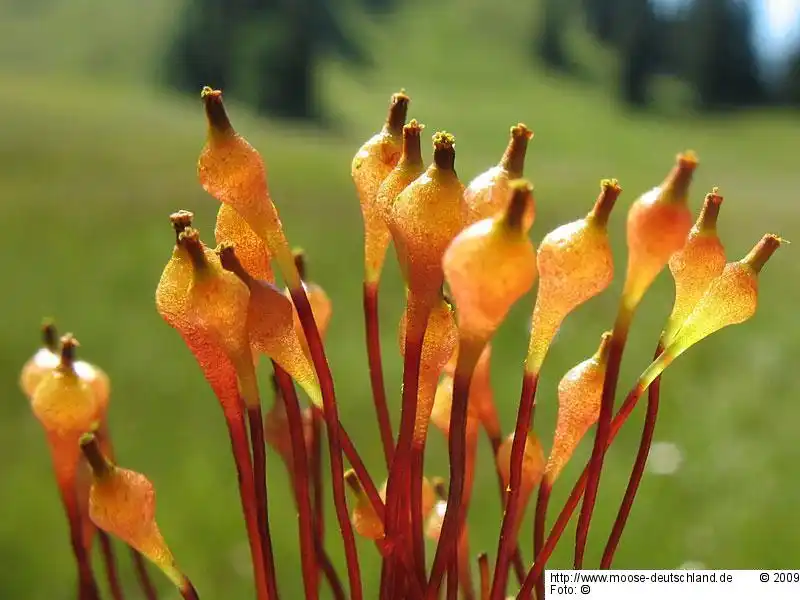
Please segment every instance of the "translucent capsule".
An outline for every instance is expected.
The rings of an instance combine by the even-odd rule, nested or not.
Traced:
[[[443,284],[442,257],[455,236],[462,230],[467,220],[467,209],[463,199],[464,186],[459,180],[455,170],[455,137],[445,132],[437,132],[433,137],[433,164],[398,195],[392,207],[389,227],[408,286],[413,295],[427,302],[433,303]]]
[[[198,160],[198,177],[204,189],[218,200],[233,207],[252,229],[268,246],[271,254],[280,261],[282,251],[287,250],[281,222],[269,192],[265,165],[259,153],[241,136],[236,132],[231,124],[222,101],[222,92],[205,86],[201,92],[208,123],[207,140]]]
[[[726,263],[725,251],[717,233],[717,218],[723,199],[715,188],[705,199],[699,218],[690,231],[684,246],[671,257],[668,264],[675,283],[675,298],[672,311],[662,337],[662,345],[667,346],[686,318],[702,297],[713,279],[722,273]]]
[[[546,235],[540,244],[537,254],[537,262],[539,277],[537,296],[533,313],[527,363],[527,370],[533,373],[539,371],[555,334],[566,316],[579,306],[603,291],[610,285],[614,274],[613,258],[609,241],[607,227],[608,219],[621,190],[616,180],[601,180],[599,195],[592,210],[583,218],[561,226]]]
[[[185,584],[185,578],[178,569],[174,559],[161,534],[155,519],[155,492],[152,483],[143,475],[114,465],[104,456],[93,435],[86,435],[81,440],[81,448],[92,469],[93,479],[89,496],[89,514],[92,521],[97,527],[119,538],[153,562],[181,589]]]
[[[269,252],[264,242],[231,205],[222,203],[220,207],[217,216],[215,231],[215,238],[218,245],[224,243],[235,245],[237,252],[237,257],[244,267],[254,278],[274,283],[274,275],[270,263]]]
[[[391,238],[389,226],[394,204],[398,196],[406,187],[423,174],[425,169],[421,154],[420,135],[425,126],[412,119],[403,129],[403,148],[401,158],[397,165],[386,177],[381,184],[376,195],[375,207],[378,214],[384,222],[384,229],[376,236],[375,247],[375,256],[371,261],[368,255],[368,279],[371,271],[373,278],[379,277],[383,262],[386,249]]]
[[[452,306],[445,299],[441,299],[430,314],[422,348],[422,354],[417,405],[413,440],[415,445],[424,445],[426,437],[437,386],[441,372],[457,345],[458,334],[453,314]],[[400,322],[399,333],[399,343],[401,354],[405,352],[406,312]]]
[[[606,370],[611,332],[604,332],[598,349],[593,356],[570,369],[561,380],[558,387],[558,414],[552,449],[545,468],[545,477],[551,486],[573,454],[579,443],[588,430],[597,420],[599,416],[601,399]]]
[[[715,332],[727,326],[741,323],[749,319],[756,312],[758,296],[758,276],[765,263],[784,240],[773,234],[766,234],[744,258],[739,261],[728,263],[720,275],[713,279],[705,293],[676,334],[664,353],[669,358],[675,358],[693,345]]]
[[[510,196],[510,181],[521,178],[523,174],[525,157],[529,140],[533,137],[533,133],[526,125],[519,123],[510,129],[510,140],[500,163],[477,176],[467,187],[464,193],[464,198],[469,210],[469,222],[473,223],[483,219],[489,218],[506,209]],[[527,209],[524,219],[525,227],[529,229],[535,219],[535,206],[532,201]]]
[[[635,201],[628,212],[627,227],[628,265],[623,300],[629,306],[636,306],[646,290],[674,253],[683,247],[692,224],[692,216],[687,204],[690,184],[697,165],[697,159],[693,153],[688,152],[677,157],[677,163],[662,184],[643,194]]]
[[[365,243],[365,261],[367,281],[377,281],[384,258],[389,236],[386,222],[376,204],[377,193],[382,183],[400,161],[403,143],[403,128],[410,98],[402,91],[392,96],[386,121],[382,129],[362,145],[354,157],[351,166],[351,173],[359,198],[364,223]]]
[[[253,278],[238,260],[238,250],[227,244],[222,244],[216,250],[223,268],[235,274],[249,289],[249,301],[246,311],[246,321],[252,347],[272,359],[298,382],[317,405],[321,407],[321,397],[315,371],[300,341],[295,324],[293,306],[290,300],[271,283]]]
[[[363,489],[359,480],[354,471],[350,469],[343,475],[355,501],[355,504],[351,512],[351,519],[354,528],[359,535],[371,540],[378,540],[383,538],[385,534],[383,523],[376,512]]]
[[[459,233],[446,250],[442,260],[443,269],[457,309],[457,318],[462,335],[486,341],[504,319],[512,304],[530,289],[536,277],[536,259],[533,245],[527,236],[524,216],[532,201],[532,186],[526,181],[518,180],[511,184],[512,195],[506,212],[474,224]]]

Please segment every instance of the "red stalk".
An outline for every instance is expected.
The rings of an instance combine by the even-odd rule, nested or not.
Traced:
[[[371,477],[368,472],[364,463],[343,426],[339,423],[339,431],[341,448],[350,463],[358,478],[366,495],[381,521],[385,522],[385,506]]]
[[[424,451],[425,447],[424,443],[418,447],[415,443],[412,447],[410,476],[411,490],[410,498],[411,526],[414,532],[420,531],[424,533],[424,519],[422,509],[424,466]],[[414,553],[416,560],[417,577],[422,581],[426,581],[425,558],[425,544],[423,535],[411,537],[415,546]]]
[[[253,456],[254,478],[255,491],[258,508],[257,514],[259,533],[262,547],[269,597],[273,600],[278,600],[277,579],[275,569],[268,513],[268,496],[266,472],[266,445],[264,435],[262,410],[260,404],[256,406],[248,406],[247,411]]]
[[[495,468],[498,480],[501,502],[504,503],[506,499],[506,487],[497,463],[497,456],[502,443],[502,439],[498,437],[490,437],[490,442],[493,454]],[[521,585],[525,577],[525,571],[518,542],[513,550],[511,561],[516,577],[520,585]],[[490,587],[487,587],[486,596],[485,600],[489,600]],[[484,552],[481,556],[488,560],[488,556]],[[491,580],[487,580],[487,586],[491,586]],[[488,562],[487,563],[487,576],[488,574]]]
[[[590,462],[586,491],[581,508],[576,534],[574,561],[574,569],[582,568],[588,533],[596,500],[612,420],[616,390],[623,353],[633,315],[634,309],[622,301],[609,344],[608,362],[603,385],[600,410]]]
[[[544,544],[544,539],[546,524],[546,519],[552,488],[552,482],[545,478],[540,484],[536,506],[534,525],[534,556],[538,556]],[[536,582],[537,598],[544,598],[544,580],[541,576]]]
[[[478,557],[478,564],[480,576],[480,600],[489,600],[490,587],[491,583],[490,581],[491,577],[489,567],[488,557],[486,553],[481,553]]]
[[[324,549],[321,539],[315,539],[317,557],[320,568],[330,587],[335,600],[346,600],[345,593],[341,582],[330,559]]]
[[[458,591],[459,587],[457,563],[457,557],[450,561],[447,570],[446,593],[447,600],[458,600]]]
[[[424,563],[417,553],[423,533],[422,529],[412,531],[412,540],[408,540],[403,530],[407,530],[409,525],[402,525],[410,519],[407,492],[410,486],[411,453],[416,414],[423,342],[429,316],[431,311],[430,304],[421,302],[409,293],[404,359],[401,419],[397,442],[397,447],[387,483],[386,534],[393,544],[407,544],[411,542],[407,552],[413,557],[416,568],[414,573],[424,572]],[[394,565],[390,563],[388,581],[394,580]],[[420,583],[424,585],[424,578]]]
[[[320,412],[312,410],[311,415],[312,427],[311,448],[310,465],[312,481],[315,535],[320,540],[324,540],[324,515],[323,492],[322,459],[322,450],[321,441],[323,433],[322,428],[324,417]]]
[[[105,566],[109,588],[113,599],[116,600],[124,600],[124,594],[118,576],[116,561],[113,548],[112,543],[106,531],[98,530],[98,536],[101,548],[102,555]]]
[[[132,548],[131,549],[131,554],[135,572],[141,588],[144,594],[146,600],[158,600],[158,593],[149,576],[144,558],[139,552]]]
[[[542,575],[547,561],[554,550],[577,506],[587,486],[590,464],[587,464],[579,478],[576,482],[549,535],[540,553],[536,556],[535,561],[524,580],[523,585],[517,598],[523,600],[530,598],[535,581]],[[613,442],[621,428],[630,416],[644,390],[635,387],[629,394],[612,421],[608,438],[605,446],[607,450]]]
[[[365,282],[363,289],[363,303],[365,318],[367,350],[372,392],[387,468],[392,464],[394,447],[393,436],[387,402],[383,375],[380,339],[378,304],[378,282]]]
[[[520,507],[522,471],[525,446],[533,415],[536,391],[538,383],[538,374],[526,372],[524,376],[518,413],[510,459],[510,477],[504,515],[502,523],[494,576],[490,596],[491,600],[504,600],[508,574],[508,566],[515,543],[512,533],[518,520]]]
[[[462,504],[464,498],[467,450],[467,414],[469,393],[473,372],[486,342],[462,338],[460,342],[458,357],[453,380],[453,390],[448,441],[450,466],[450,480],[447,504],[426,593],[426,600],[435,600],[443,577],[450,562],[455,560],[456,550],[466,513]]]
[[[291,470],[296,503],[298,511],[298,523],[300,538],[301,562],[304,589],[307,600],[318,600],[319,594],[317,563],[317,544],[315,544],[313,514],[311,505],[309,475],[309,465],[303,430],[303,425],[298,398],[292,381],[288,374],[273,362],[274,371],[284,402],[292,450]]]
[[[660,400],[660,376],[653,381],[648,389],[648,399],[644,426],[637,455],[626,491],[602,557],[600,568],[605,569],[610,568],[621,537],[631,511],[644,471],[651,446],[656,425]],[[658,358],[664,347],[659,343],[654,356],[654,361]]]
[[[196,590],[193,585],[186,577],[180,590],[183,600],[199,600],[199,596]]]
[[[340,437],[340,427],[332,374],[326,358],[321,338],[306,292],[302,285],[290,287],[290,294],[293,301],[306,338],[321,390],[323,402],[323,411],[327,428],[332,479],[333,497],[339,526],[342,536],[346,559],[350,591],[352,600],[362,600],[363,595],[358,557],[354,534],[347,505],[344,485],[344,470]]]

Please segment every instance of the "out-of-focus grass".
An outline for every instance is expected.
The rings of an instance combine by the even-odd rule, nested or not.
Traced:
[[[195,162],[205,130],[200,102],[158,94],[146,86],[85,76],[74,62],[58,68],[58,47],[50,64],[43,54],[29,65],[11,59],[0,64],[2,130],[0,134],[0,180],[5,231],[3,325],[0,335],[0,437],[3,441],[0,598],[33,599],[72,598],[74,571],[43,438],[16,386],[17,369],[36,346],[40,317],[53,316],[82,341],[82,355],[101,364],[111,374],[114,392],[110,418],[121,463],[149,474],[159,490],[159,516],[165,536],[205,598],[251,598],[248,559],[224,425],[214,401],[188,351],[156,314],[152,294],[173,243],[167,215],[179,207],[193,210],[205,239],[211,243],[216,203],[195,182]],[[254,119],[228,98],[235,125],[262,151],[269,166],[272,190],[291,241],[308,249],[311,275],[333,296],[335,314],[327,342],[344,421],[377,479],[384,478],[367,377],[360,301],[361,251],[360,219],[348,173],[350,158],[360,142],[380,126],[389,94],[404,85],[413,97],[410,116],[457,135],[459,172],[464,182],[500,158],[509,126],[521,119],[536,131],[526,169],[536,186],[538,212],[534,240],[561,222],[582,216],[592,204],[600,177],[617,176],[625,189],[612,219],[619,277],[612,290],[575,314],[563,327],[545,369],[537,421],[547,446],[555,416],[555,385],[566,369],[593,353],[602,331],[611,326],[624,267],[624,212],[636,195],[661,181],[678,150],[693,147],[702,158],[691,200],[695,209],[713,184],[726,196],[719,227],[732,259],[742,256],[764,231],[775,230],[791,239],[800,221],[793,197],[800,184],[795,157],[800,126],[787,115],[758,114],[727,119],[671,121],[623,114],[599,91],[529,69],[525,55],[528,17],[507,1],[494,7],[476,1],[437,8],[411,3],[405,15],[364,33],[379,62],[371,75],[352,74],[339,64],[327,65],[321,76],[336,126],[325,132],[282,126]],[[791,526],[800,491],[793,474],[798,455],[794,426],[800,415],[794,401],[800,389],[791,373],[798,348],[796,264],[790,249],[781,250],[765,270],[761,310],[752,323],[719,334],[679,361],[664,379],[662,419],[655,437],[678,445],[685,461],[673,477],[646,476],[618,557],[618,567],[671,568],[691,559],[716,568],[793,567],[800,559]],[[513,426],[532,298],[522,300],[496,339],[494,373],[497,401],[506,430]],[[287,599],[301,595],[295,520],[283,468],[275,459],[270,464],[271,517],[282,590]],[[641,416],[638,412],[607,460],[588,564],[596,561],[633,460]],[[637,316],[620,387],[624,389],[647,363],[670,302],[671,284],[662,276]],[[471,527],[474,551],[495,551],[500,511],[488,449],[483,446]],[[382,298],[384,355],[392,405],[397,415],[400,373],[395,330],[403,296],[391,258]],[[556,488],[554,513],[589,451],[585,445]],[[378,578],[372,546],[360,545],[369,598]],[[432,432],[430,473],[446,473],[445,444]],[[332,513],[328,520],[329,547],[342,565]],[[553,564],[568,565],[569,530]],[[108,47],[130,48],[131,37],[121,37]],[[33,41],[16,38],[15,45],[33,50]],[[137,35],[156,35],[144,27]]]

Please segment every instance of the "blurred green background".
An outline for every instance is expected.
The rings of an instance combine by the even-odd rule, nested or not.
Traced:
[[[196,183],[195,163],[206,128],[197,94],[201,83],[223,86],[234,125],[262,152],[269,168],[271,188],[291,243],[307,248],[311,278],[324,286],[335,303],[327,350],[335,376],[342,419],[377,480],[385,478],[367,374],[361,306],[362,246],[360,217],[349,173],[350,158],[362,142],[381,127],[390,94],[403,86],[413,98],[409,116],[457,135],[459,174],[465,183],[501,158],[510,125],[522,120],[535,131],[525,171],[535,184],[538,212],[533,239],[589,210],[602,177],[618,177],[624,190],[611,222],[619,274],[614,288],[577,312],[564,324],[545,367],[536,428],[548,448],[556,413],[555,386],[565,371],[594,352],[601,333],[612,325],[624,264],[624,212],[637,195],[662,181],[678,151],[693,148],[701,160],[691,197],[695,210],[714,184],[726,198],[719,226],[731,260],[741,257],[767,230],[797,238],[800,122],[791,108],[790,77],[751,93],[761,80],[739,78],[741,95],[716,93],[733,75],[706,93],[694,73],[675,66],[705,64],[717,75],[723,67],[695,46],[688,30],[671,31],[681,61],[660,59],[645,74],[642,98],[626,96],[636,60],[668,26],[648,13],[609,43],[584,23],[589,3],[504,0],[299,3],[309,11],[293,18],[328,15],[298,33],[280,20],[248,39],[288,44],[232,58],[242,69],[229,82],[177,80],[175,47],[187,24],[203,15],[198,5],[150,0],[1,0],[0,10],[0,189],[5,237],[0,354],[0,469],[0,598],[12,600],[73,599],[75,571],[43,436],[17,386],[18,369],[38,346],[40,318],[51,316],[80,339],[82,356],[101,365],[112,377],[111,425],[121,464],[147,474],[157,487],[161,531],[204,598],[253,598],[248,554],[223,418],[188,350],[156,313],[152,294],[174,242],[167,215],[180,208],[193,210],[208,243],[218,205]],[[689,563],[710,568],[796,568],[800,562],[795,516],[800,497],[797,473],[798,379],[791,373],[800,344],[796,319],[798,270],[792,246],[779,252],[764,271],[760,310],[751,322],[718,334],[680,360],[665,376],[654,466],[646,475],[615,564],[621,568],[674,568]],[[533,300],[529,295],[515,309],[495,340],[493,379],[504,428],[512,430]],[[283,599],[302,595],[294,511],[283,466],[274,459],[269,464],[271,521]],[[590,542],[589,565],[596,564],[629,474],[642,424],[640,408],[608,457]],[[647,297],[635,321],[619,388],[626,388],[647,364],[671,303],[672,283],[664,274]],[[501,512],[488,446],[483,440],[471,524],[472,553],[496,551]],[[398,414],[401,366],[395,337],[403,299],[397,269],[390,259],[380,298],[385,370],[394,415]],[[307,63],[308,110],[289,111],[271,83],[298,48],[314,48],[314,60]],[[221,32],[228,16],[213,13],[194,56],[221,56],[228,51]],[[360,547],[367,597],[375,597],[379,570],[373,546],[363,542]],[[585,443],[555,489],[553,517],[589,453]],[[446,447],[438,432],[431,433],[429,474],[446,474]],[[341,546],[331,511],[326,544],[342,572]],[[551,565],[568,567],[573,529],[569,529]],[[130,598],[138,597],[126,553],[119,554]],[[164,598],[177,598],[164,578],[156,576]],[[529,526],[521,539],[530,561]],[[370,16],[363,4],[387,7]],[[252,0],[227,3],[244,10]],[[731,32],[731,44],[748,44]],[[258,113],[293,117],[281,121]]]

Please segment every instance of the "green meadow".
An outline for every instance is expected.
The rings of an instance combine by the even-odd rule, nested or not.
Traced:
[[[17,385],[19,368],[38,346],[40,320],[49,315],[81,341],[80,356],[100,364],[112,377],[111,424],[120,464],[148,474],[158,490],[158,516],[162,531],[203,598],[239,600],[252,597],[250,565],[223,416],[190,353],[155,311],[154,290],[174,242],[167,215],[180,208],[193,210],[200,233],[211,244],[217,202],[201,189],[194,170],[206,130],[200,98],[177,97],[157,88],[152,75],[176,13],[159,2],[4,2],[0,3],[0,197],[4,237],[0,345],[0,598],[15,600],[73,599],[75,571],[45,440]],[[719,228],[731,261],[740,258],[768,230],[793,240],[800,223],[798,207],[800,120],[793,113],[751,113],[709,118],[677,112],[631,115],[612,102],[612,61],[575,32],[575,51],[598,75],[579,82],[536,70],[528,54],[533,10],[510,0],[427,3],[415,0],[388,20],[356,22],[376,63],[372,70],[358,73],[335,61],[324,64],[318,73],[329,116],[326,127],[294,126],[257,118],[226,95],[233,124],[264,154],[273,194],[291,243],[307,249],[310,278],[322,285],[333,299],[334,314],[327,341],[342,420],[377,480],[385,477],[369,385],[361,308],[362,250],[361,218],[349,174],[350,160],[361,143],[382,125],[389,95],[403,86],[412,97],[409,116],[457,136],[457,170],[464,183],[500,159],[510,126],[522,120],[536,132],[528,153],[526,175],[534,182],[537,210],[532,240],[590,210],[602,177],[618,177],[623,190],[611,220],[618,276],[612,288],[567,319],[544,367],[536,429],[547,449],[556,417],[556,383],[569,368],[593,354],[602,333],[612,325],[625,268],[624,223],[626,209],[639,194],[662,181],[679,150],[694,149],[701,158],[690,201],[695,210],[715,184],[725,197]],[[673,475],[646,474],[615,563],[620,568],[675,568],[690,561],[711,568],[796,568],[800,562],[795,522],[800,490],[797,474],[800,379],[793,373],[800,346],[798,266],[793,245],[780,250],[764,270],[759,311],[750,322],[717,334],[678,360],[665,375],[656,441],[675,444],[682,460]],[[494,341],[493,384],[505,431],[513,429],[533,302],[532,293],[516,306]],[[283,599],[302,595],[296,519],[284,466],[269,453],[270,517]],[[635,457],[643,414],[639,408],[608,456],[590,539],[589,566],[597,563]],[[619,386],[622,394],[648,362],[672,301],[672,282],[666,273],[658,279],[636,316]],[[482,442],[470,527],[473,553],[496,551],[501,511],[488,444]],[[396,331],[404,297],[392,252],[381,289],[381,319],[386,378],[397,427],[401,370]],[[553,518],[591,450],[587,440],[557,484],[552,504]],[[379,574],[373,545],[359,543],[367,597],[374,597]],[[446,444],[437,431],[431,431],[428,473],[446,475]],[[341,544],[332,509],[327,518],[327,546],[342,573]],[[572,527],[552,560],[552,566],[570,566]],[[135,589],[127,554],[119,550],[124,580]],[[164,577],[156,576],[164,598],[178,598]],[[525,525],[521,540],[529,561],[531,528]],[[266,405],[271,401],[265,364],[262,393]]]

